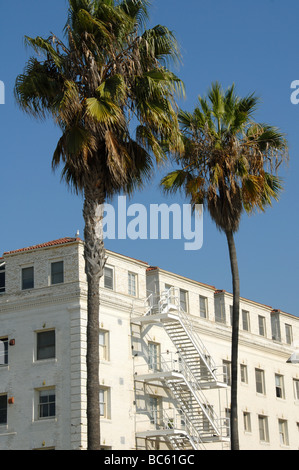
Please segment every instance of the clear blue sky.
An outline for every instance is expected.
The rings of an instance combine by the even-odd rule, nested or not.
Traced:
[[[244,216],[237,239],[242,296],[271,306],[295,315],[299,314],[298,301],[298,243],[299,105],[290,104],[291,81],[299,79],[298,25],[299,9],[298,0],[252,0],[248,2],[237,0],[152,0],[150,24],[164,24],[174,31],[181,45],[183,63],[176,72],[185,83],[187,96],[180,106],[187,110],[192,110],[199,94],[205,94],[212,81],[219,80],[225,88],[235,82],[239,96],[254,92],[262,98],[256,119],[280,127],[287,135],[290,148],[290,166],[283,171],[285,190],[280,201],[265,213],[250,217]],[[38,123],[21,112],[16,105],[12,94],[16,76],[21,72],[31,52],[23,44],[24,35],[47,36],[51,32],[61,36],[66,17],[67,5],[65,0],[53,0],[49,2],[41,0],[16,0],[12,2],[1,2],[0,31],[0,79],[6,86],[6,105],[0,105],[0,153],[1,157],[0,184],[1,210],[0,253],[65,236],[74,236],[77,229],[83,234],[82,199],[71,194],[64,184],[60,182],[60,175],[51,172],[51,157],[60,133],[51,122]],[[137,241],[123,240],[107,241],[108,248],[214,286],[231,292],[231,276],[226,241],[210,221],[208,215],[204,213],[204,243],[202,249],[196,252],[184,251],[183,241]],[[167,169],[166,167],[143,192],[135,195],[133,201],[146,204],[164,202],[184,202],[174,197],[166,199],[160,193],[158,182]]]

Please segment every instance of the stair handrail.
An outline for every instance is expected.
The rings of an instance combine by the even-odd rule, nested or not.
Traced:
[[[150,293],[144,303],[149,307],[147,315],[153,314],[153,308],[156,303],[154,297],[158,297],[158,312],[161,314],[165,313],[165,308],[173,305],[178,315],[182,327],[204,361],[212,376],[217,380],[215,372],[218,368],[214,362],[206,347],[197,334],[195,336],[194,333],[193,324],[186,312],[181,308],[179,296],[175,293],[180,289],[172,287],[161,292],[160,294],[156,293]],[[178,353],[179,361],[183,365],[182,375],[189,389],[217,434],[217,435],[222,436],[222,427],[221,422],[227,423],[227,418],[219,418],[214,409],[209,404],[198,382],[191,369],[180,353]],[[166,366],[166,362],[163,363],[162,355],[160,355],[162,363]],[[225,428],[227,429],[227,424],[225,424]],[[189,418],[187,419],[191,422]],[[191,424],[195,427],[193,423]]]
[[[173,305],[178,314],[179,319],[180,318],[182,326],[199,353],[202,357],[209,371],[212,376],[217,382],[216,370],[217,372],[218,368],[214,362],[206,347],[194,330],[193,323],[186,312],[181,308],[179,296],[177,293],[179,289],[174,287],[165,290],[161,293],[158,307],[161,314],[166,309],[162,306],[168,307]]]
[[[154,423],[157,425],[158,429],[169,430],[167,429],[172,429],[184,432],[187,438],[194,449],[197,450],[204,447],[202,439],[199,432],[194,425],[186,413],[182,409],[174,407],[174,408],[168,410],[164,409],[156,410],[152,411]],[[172,437],[175,439],[175,436]]]
[[[167,355],[170,354],[170,360],[165,361],[163,352],[160,356],[160,367],[162,372],[177,371],[172,367],[168,367],[169,362],[171,364],[177,362],[179,366],[177,372],[181,373],[187,386],[208,420],[215,431],[218,435],[222,435],[221,426],[217,425],[220,420],[213,407],[211,407],[197,380],[192,371],[182,356],[178,352],[178,360],[173,360],[173,353],[166,353]]]

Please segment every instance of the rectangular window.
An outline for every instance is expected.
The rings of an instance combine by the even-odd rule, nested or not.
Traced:
[[[231,364],[229,361],[223,360],[223,369],[224,383],[226,383],[229,387],[231,384]]]
[[[8,363],[8,339],[7,337],[5,338],[0,338],[0,366],[3,365],[7,365]]]
[[[263,442],[269,442],[269,438],[268,421],[268,417],[263,415],[258,415],[259,434],[260,441]]]
[[[207,318],[208,308],[208,301],[207,297],[205,297],[201,295],[199,295],[200,313],[200,317],[205,318]]]
[[[299,380],[297,379],[293,379],[294,389],[294,396],[295,400],[299,400]]]
[[[110,419],[110,388],[106,387],[100,387],[99,393],[100,411],[100,415],[101,417],[106,419]]]
[[[99,335],[100,356],[100,359],[103,360],[109,361],[109,332],[105,330],[100,330]]]
[[[56,411],[56,399],[55,388],[50,388],[52,389],[41,390],[40,389],[39,394],[38,415],[39,419],[44,419],[51,418],[55,417]]]
[[[34,269],[33,267],[29,267],[27,268],[23,268],[22,271],[22,290],[30,289],[34,288]]]
[[[51,283],[52,285],[62,283],[64,282],[64,265],[63,261],[61,261],[57,262],[51,263]]]
[[[5,292],[5,263],[1,263],[0,261],[0,294]]]
[[[249,412],[243,412],[243,416],[244,430],[246,432],[251,432],[251,416]]]
[[[37,360],[41,360],[55,358],[55,342],[56,344],[55,337],[55,330],[51,330],[47,331],[39,332],[37,334]]]
[[[160,344],[152,342],[148,342],[148,364],[150,369],[154,371],[159,371],[160,369]]]
[[[293,341],[292,327],[291,325],[285,324],[286,341],[286,343],[291,345]]]
[[[261,394],[265,395],[266,390],[265,389],[265,379],[264,370],[259,369],[255,369],[256,387],[256,392]]]
[[[105,267],[104,270],[104,287],[109,289],[113,290],[114,286],[113,277],[113,269],[111,268]]]
[[[133,273],[129,272],[128,275],[128,291],[129,295],[131,295],[136,297],[136,291],[137,293],[136,286],[136,281],[137,275]]]
[[[278,420],[279,426],[279,427],[280,444],[288,446],[289,445],[288,426],[287,421],[285,420],[280,419]]]
[[[250,324],[249,311],[243,310],[242,311],[242,326],[244,331],[250,331]]]
[[[248,379],[247,366],[243,364],[241,364],[240,367],[240,373],[241,381],[242,383],[246,383],[246,384],[248,383]]]
[[[212,405],[204,404],[203,403],[204,411],[204,412],[202,416],[202,428],[205,433],[205,431],[209,433],[211,432],[211,420],[213,420],[213,416],[214,414]],[[226,415],[227,417],[227,412]]]
[[[161,415],[160,417],[161,408],[160,403],[161,405],[161,399],[157,397],[151,396],[149,398],[149,409],[150,423],[153,424],[158,425],[160,422]]]
[[[5,394],[1,395],[0,396],[0,425],[6,425],[7,423],[7,395]]]
[[[187,312],[187,291],[180,289],[180,305],[181,309],[185,312]]]
[[[284,381],[284,380],[283,376],[279,374],[275,374],[275,383],[276,393],[276,397],[279,398],[285,399]]]
[[[258,318],[259,335],[262,336],[266,336],[266,330],[265,317],[259,315]]]
[[[231,416],[231,412],[230,408],[225,408],[224,426],[223,433],[224,436],[229,437],[230,435],[230,428]]]

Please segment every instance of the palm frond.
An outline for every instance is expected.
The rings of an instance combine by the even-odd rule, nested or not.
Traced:
[[[178,125],[176,98],[184,95],[184,84],[166,65],[179,58],[179,48],[174,35],[167,27],[158,25],[145,30],[145,23],[148,18],[149,0],[68,0],[69,8],[65,29],[65,44],[53,35],[45,39],[39,36],[35,38],[26,37],[26,42],[38,56],[29,60],[23,73],[16,78],[15,95],[20,108],[37,118],[52,117],[62,130],[62,135],[54,152],[52,164],[54,168],[64,164],[62,174],[66,181],[77,189],[83,190],[85,184],[101,184],[107,195],[119,190],[132,188],[151,173],[153,158],[158,163],[164,161],[171,152],[182,152],[182,139]],[[136,139],[131,138],[132,119],[136,120]]]
[[[25,44],[32,46],[36,53],[41,53],[46,56],[50,56],[50,57],[53,62],[59,69],[62,67],[63,61],[61,55],[54,49],[53,45],[55,44],[55,40],[54,36],[49,37],[48,39],[44,39],[41,37],[32,38],[28,36],[25,36]]]
[[[39,62],[36,58],[30,58],[26,65],[24,72],[17,77],[14,90],[15,97],[20,107],[27,113],[43,120],[46,116],[55,114],[58,108],[60,99],[63,92],[63,82],[58,74],[53,69],[49,69],[48,64]]]
[[[204,202],[217,226],[220,230],[236,232],[244,209],[249,213],[255,210],[265,210],[266,206],[271,204],[273,200],[277,200],[282,188],[281,180],[274,174],[287,154],[287,143],[285,137],[278,128],[269,125],[254,123],[253,115],[259,100],[253,93],[243,98],[237,97],[234,84],[225,91],[219,83],[215,82],[211,86],[206,97],[198,96],[199,104],[192,113],[180,110],[178,116],[183,135],[184,147],[184,153],[176,159],[179,169],[171,173],[161,181],[167,191],[174,192],[183,190],[191,203]]]
[[[95,121],[106,125],[109,127],[114,124],[116,124],[121,120],[122,114],[121,109],[110,99],[99,96],[98,97],[88,98],[86,100],[86,111],[89,117],[90,117]]]
[[[178,190],[182,191],[186,188],[186,184],[191,180],[191,176],[189,172],[185,170],[181,169],[178,169],[173,171],[169,173],[164,177],[162,179],[160,184],[162,188],[165,193],[174,193],[178,191]]]

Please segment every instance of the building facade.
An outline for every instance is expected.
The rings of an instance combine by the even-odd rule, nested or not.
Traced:
[[[105,272],[100,284],[100,379],[99,396],[101,419],[101,436],[103,449],[121,450],[204,449],[229,450],[231,308],[232,294],[108,250]],[[86,400],[86,352],[87,290],[83,253],[84,243],[76,237],[61,239],[27,248],[4,253],[0,261],[0,449],[46,449],[85,450],[87,445]],[[247,299],[241,299],[239,363],[239,432],[241,449],[276,450],[293,450],[299,448],[299,365],[287,362],[299,337],[299,318]]]

